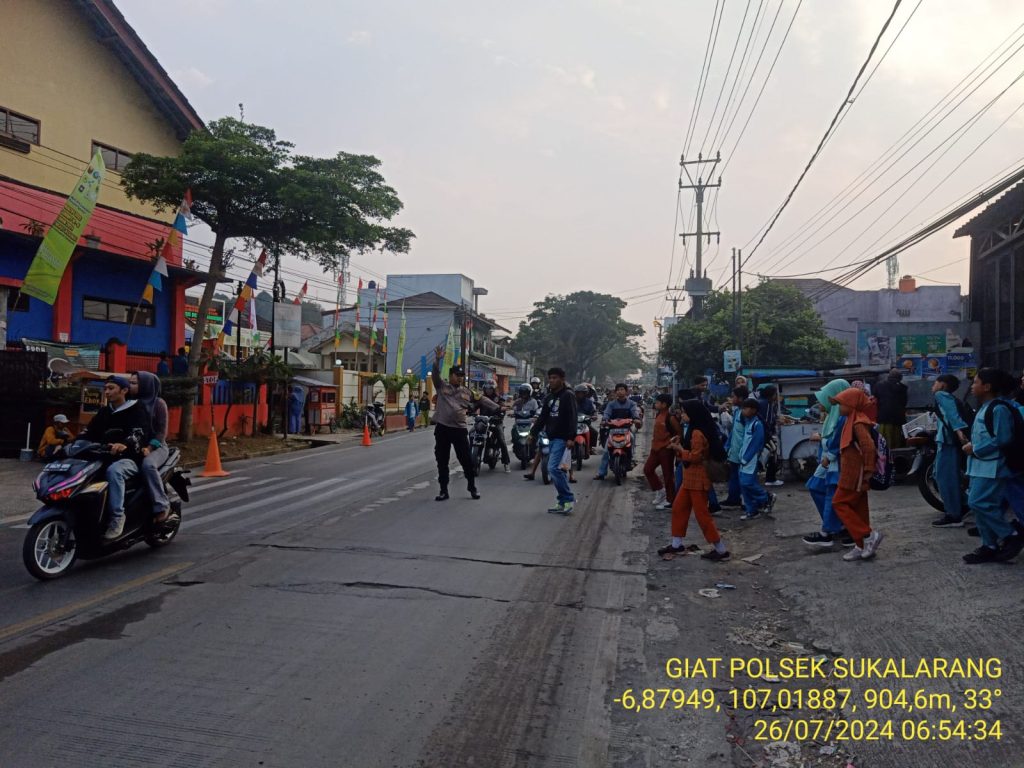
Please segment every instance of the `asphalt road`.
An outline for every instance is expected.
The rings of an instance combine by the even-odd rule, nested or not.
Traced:
[[[643,540],[635,541],[627,490],[590,482],[591,466],[580,475],[581,502],[570,519],[545,513],[555,493],[537,482],[485,470],[479,502],[469,499],[462,476],[453,476],[451,501],[436,504],[431,434],[391,435],[371,447],[332,447],[234,463],[227,479],[197,481],[177,542],[158,552],[142,546],[100,562],[78,562],[66,579],[37,584],[20,565],[21,527],[0,527],[0,740],[3,768],[159,766],[406,766],[603,765],[611,737],[607,693],[615,671],[621,616],[644,599]]]

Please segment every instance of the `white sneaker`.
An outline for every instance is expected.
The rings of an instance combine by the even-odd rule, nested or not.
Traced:
[[[119,514],[112,514],[108,527],[104,534],[103,538],[108,541],[115,540],[123,534],[126,518],[123,512]]]
[[[855,546],[843,555],[843,561],[854,561],[863,559],[864,551],[861,547]]]
[[[865,539],[862,559],[868,560],[874,557],[878,548],[884,537],[884,534],[877,530],[873,530],[869,536]]]
[[[661,505],[667,501],[666,493],[664,489],[663,489],[656,492],[652,504],[657,508],[661,508]]]
[[[769,482],[765,482],[763,485],[771,487],[778,487],[784,485],[784,481],[780,480]]]
[[[654,506],[656,510],[660,510],[662,511],[671,509],[672,504],[666,500]]]

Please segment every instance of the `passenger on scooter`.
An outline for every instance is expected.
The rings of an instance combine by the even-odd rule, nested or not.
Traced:
[[[642,418],[639,406],[627,396],[629,391],[625,383],[620,383],[615,385],[615,398],[609,401],[605,408],[602,417],[605,422],[618,419],[632,419],[635,427],[640,428]],[[611,455],[606,446],[604,451],[600,467],[595,479],[603,480],[607,473]]]
[[[160,474],[160,468],[166,462],[169,452],[166,440],[168,417],[168,409],[165,401],[160,396],[161,384],[158,377],[148,372],[143,371],[131,374],[129,396],[137,399],[139,405],[150,414],[152,430],[151,440],[142,449],[143,460],[141,465],[142,475],[153,504],[154,523],[164,523],[170,515],[170,503],[165,491],[163,479]]]
[[[106,478],[109,484],[110,519],[104,537],[107,541],[117,539],[123,533],[125,521],[124,501],[126,480],[139,473],[138,461],[144,457],[127,441],[135,429],[141,430],[143,435],[139,448],[148,444],[152,436],[151,417],[136,400],[128,400],[130,381],[122,376],[109,376],[104,385],[104,394],[108,403],[100,408],[80,437],[91,442],[104,443],[108,432],[115,430],[121,434],[123,442],[116,442],[110,445],[110,451],[116,458],[106,470]]]
[[[597,413],[597,409],[591,393],[592,387],[587,384],[579,384],[574,387],[574,391],[577,402],[577,411],[578,415],[582,415],[595,417]],[[598,442],[598,435],[597,430],[594,425],[592,420],[589,426],[590,437],[589,442],[591,453]]]

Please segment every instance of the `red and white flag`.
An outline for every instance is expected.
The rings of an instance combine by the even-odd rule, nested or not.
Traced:
[[[308,291],[308,280],[303,285],[301,289],[295,298],[293,302],[295,304],[301,304]]]

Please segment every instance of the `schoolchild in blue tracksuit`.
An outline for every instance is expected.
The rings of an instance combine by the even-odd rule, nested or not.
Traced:
[[[945,374],[938,377],[933,385],[938,426],[936,437],[936,454],[933,473],[944,508],[944,515],[931,523],[935,527],[962,527],[963,521],[961,478],[961,447],[967,441],[965,431],[968,426],[959,412],[955,393],[961,381],[953,374]]]
[[[744,434],[739,470],[741,489],[745,511],[740,520],[750,520],[772,511],[776,495],[768,493],[760,483],[758,477],[758,461],[766,441],[765,426],[758,414],[758,401],[749,397],[743,403],[742,413],[745,421]]]
[[[972,383],[972,392],[980,404],[971,432],[971,441],[962,447],[968,457],[967,470],[969,481],[968,504],[974,513],[982,543],[978,549],[963,556],[965,563],[974,564],[1009,560],[1016,556],[1024,546],[1024,539],[1003,516],[1003,503],[1008,482],[1015,473],[1008,467],[1003,450],[1013,442],[1013,420],[1009,405],[1004,402],[996,403],[999,396],[1009,392],[1013,386],[1013,379],[1007,372],[992,368],[981,368]],[[992,421],[992,432],[986,425],[986,421]]]
[[[737,386],[732,392],[732,412],[733,420],[729,436],[726,442],[727,458],[729,470],[728,487],[728,498],[720,504],[724,507],[742,507],[742,500],[739,471],[742,452],[745,420],[742,414],[742,403],[749,395],[749,389],[744,386]]]
[[[1006,491],[1006,502],[1015,515],[1017,521],[1016,526],[1019,533],[1024,531],[1024,473],[1019,473],[1007,480]],[[1024,419],[1024,405],[1019,400],[1010,401]]]
[[[419,413],[419,409],[417,403],[413,398],[411,392],[404,409],[404,413],[406,420],[407,430],[411,432],[415,430],[415,425],[416,419]]]
[[[811,547],[832,548],[845,527],[832,507],[832,500],[839,482],[841,440],[845,419],[839,412],[839,407],[829,399],[850,388],[850,383],[843,379],[836,379],[829,382],[814,394],[826,415],[820,434],[818,465],[806,484],[808,490],[821,518],[821,527],[819,531],[803,537],[803,542]]]

